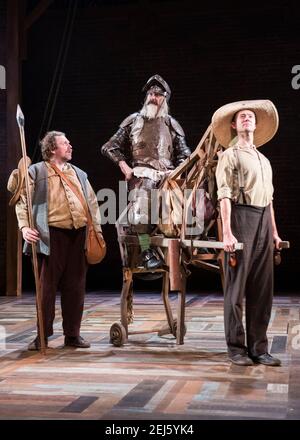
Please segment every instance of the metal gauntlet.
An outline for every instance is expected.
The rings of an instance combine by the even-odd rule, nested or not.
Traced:
[[[174,146],[175,162],[175,166],[177,166],[181,163],[189,156],[190,156],[191,152],[190,148],[186,145],[185,137],[183,136],[177,135],[174,141]]]

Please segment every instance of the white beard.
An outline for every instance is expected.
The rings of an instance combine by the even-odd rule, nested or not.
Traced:
[[[168,115],[168,106],[166,100],[163,101],[160,108],[159,107],[159,112],[157,105],[150,103],[146,102],[149,100],[146,100],[140,112],[142,116],[147,117],[145,118],[152,119],[162,117],[164,117]]]
[[[146,104],[145,109],[145,115],[143,115],[149,119],[154,119],[157,115],[158,109],[157,105],[153,104]]]

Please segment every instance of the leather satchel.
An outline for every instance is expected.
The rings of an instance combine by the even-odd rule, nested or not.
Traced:
[[[104,258],[106,254],[106,244],[102,234],[97,233],[94,228],[93,223],[89,224],[88,222],[88,229],[86,243],[86,259],[89,264],[96,264],[101,262]]]
[[[86,213],[87,219],[87,227],[86,248],[85,252],[87,261],[90,264],[96,264],[101,262],[104,258],[106,254],[106,244],[104,239],[102,233],[97,233],[95,230],[91,215],[89,209],[85,200],[81,194],[73,184],[69,180],[59,169],[55,164],[51,163],[51,166],[55,171],[67,184],[79,200],[81,203]]]

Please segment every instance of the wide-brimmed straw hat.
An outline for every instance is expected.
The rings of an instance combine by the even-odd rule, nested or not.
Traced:
[[[277,110],[274,104],[269,100],[246,100],[244,101],[240,101],[227,104],[221,107],[213,114],[212,121],[212,126],[213,132],[218,142],[225,148],[233,144],[232,140],[236,137],[236,131],[231,126],[232,119],[236,113],[242,110],[250,110],[254,112],[256,116],[256,128],[254,132],[254,145],[258,147],[263,145],[272,139],[278,129],[279,119]]]

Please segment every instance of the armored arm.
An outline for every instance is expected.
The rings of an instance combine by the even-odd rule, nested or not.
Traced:
[[[124,161],[126,160],[124,148],[128,140],[128,134],[126,128],[120,127],[116,133],[101,147],[102,154],[110,159],[117,165],[120,161]]]
[[[191,149],[187,146],[184,132],[181,126],[175,119],[171,117],[170,120],[171,129],[173,132],[173,143],[174,159],[174,163],[176,167],[186,159],[191,153]]]
[[[187,146],[186,141],[184,136],[180,136],[178,134],[175,138],[174,142],[175,160],[175,165],[177,166],[181,163],[189,156],[190,156],[191,152],[190,148]]]
[[[136,113],[129,116],[121,123],[119,128],[115,134],[101,147],[102,154],[110,159],[117,165],[121,161],[128,161],[130,154],[130,140],[129,138],[130,134],[131,126],[137,114]]]

